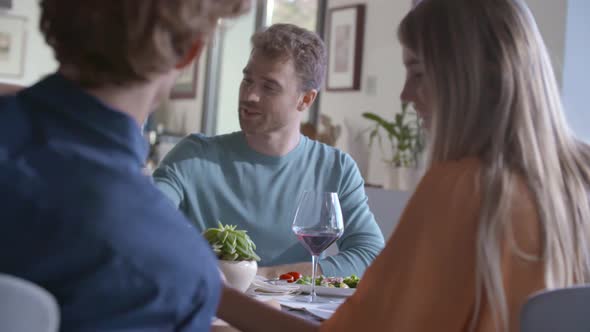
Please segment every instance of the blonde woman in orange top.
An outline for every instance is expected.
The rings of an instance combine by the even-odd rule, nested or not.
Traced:
[[[587,192],[590,182],[590,147],[574,138],[564,119],[558,88],[546,48],[530,11],[522,0],[422,0],[401,22],[398,33],[408,74],[401,98],[412,103],[425,122],[430,141],[430,166],[407,206],[396,231],[381,254],[366,272],[355,294],[347,300],[331,318],[319,327],[320,331],[393,331],[397,332],[456,331],[518,331],[520,309],[533,292],[543,289],[569,286],[590,281],[590,211]],[[245,303],[230,290],[225,290],[219,315],[245,331],[310,331],[319,328],[274,312],[265,313],[267,319],[254,321],[262,307],[255,304],[244,306],[241,315],[226,309],[228,304]]]

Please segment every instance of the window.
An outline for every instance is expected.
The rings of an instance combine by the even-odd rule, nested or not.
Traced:
[[[320,0],[268,0],[267,5],[268,21],[267,19],[268,26],[277,23],[291,23],[305,28],[312,31],[316,31],[319,1]]]
[[[277,23],[290,23],[307,29],[312,31],[316,31],[320,36],[323,36],[323,27],[324,23],[323,19],[327,5],[327,0],[266,0],[266,6],[265,11],[266,17],[260,20],[259,24],[267,26]],[[318,109],[320,96],[318,96],[307,115],[302,118],[302,122],[309,122],[315,125],[318,121]]]

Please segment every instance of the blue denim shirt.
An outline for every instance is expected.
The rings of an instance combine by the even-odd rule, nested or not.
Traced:
[[[147,153],[147,145],[136,122],[128,116],[105,105],[56,73],[13,97],[0,97],[0,249],[0,272],[27,279],[45,288],[55,296],[61,308],[61,331],[208,331],[220,297],[220,280],[214,256],[206,243],[194,228],[141,172]]]

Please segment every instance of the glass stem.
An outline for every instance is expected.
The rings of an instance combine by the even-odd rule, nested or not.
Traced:
[[[316,300],[316,294],[315,290],[316,284],[317,270],[319,257],[316,255],[312,255],[312,281],[310,298],[311,302],[315,302]]]

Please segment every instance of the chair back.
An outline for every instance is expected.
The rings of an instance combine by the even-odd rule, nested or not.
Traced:
[[[387,241],[394,231],[399,221],[401,214],[413,192],[393,190],[387,190],[379,188],[373,188],[367,187],[365,189],[368,199],[368,204],[386,240]]]
[[[16,277],[4,274],[0,274],[0,331],[23,332],[57,332],[59,327],[59,307],[54,297],[44,289],[26,280]]]
[[[590,331],[590,285],[582,285],[573,287],[544,291],[534,294],[523,307],[521,314],[521,332],[547,332],[551,331],[568,332],[586,332]]]

